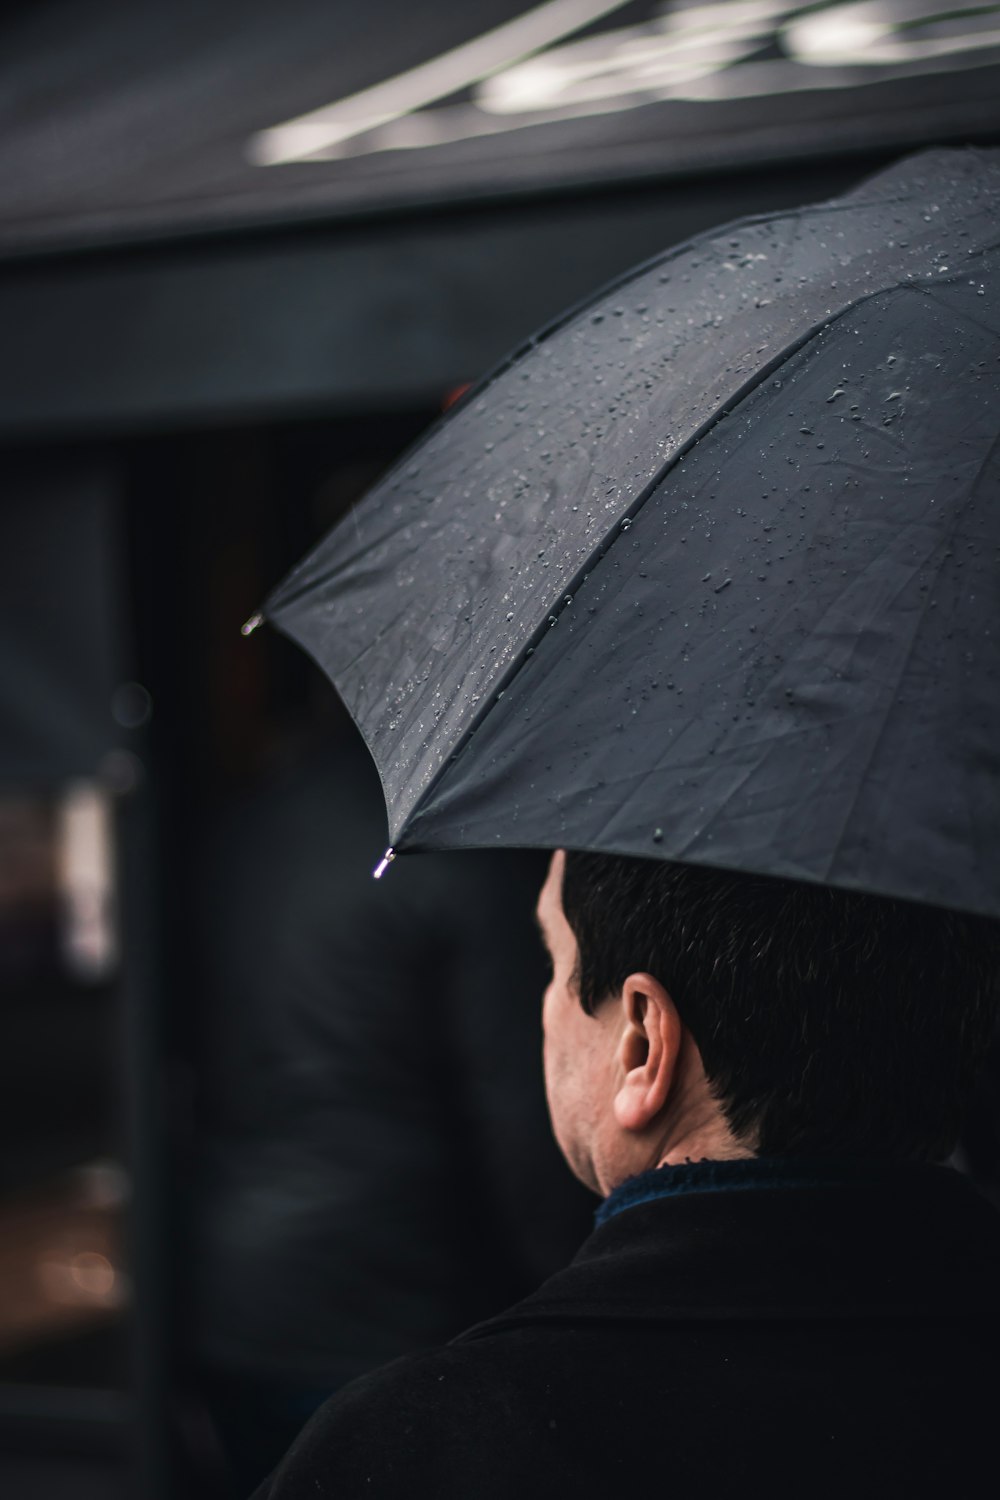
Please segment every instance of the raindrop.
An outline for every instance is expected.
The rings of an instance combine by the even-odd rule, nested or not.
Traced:
[[[652,837],[653,838],[653,842],[658,843],[662,842],[663,834],[663,829],[658,827],[654,829]]]
[[[604,314],[601,312],[595,312],[590,319],[593,324],[598,324],[602,322],[604,318]]]
[[[548,623],[550,627],[554,627],[558,622],[558,617],[552,614],[548,619]]]
[[[620,522],[620,529],[624,531],[628,530],[632,523],[630,518],[627,517]]]

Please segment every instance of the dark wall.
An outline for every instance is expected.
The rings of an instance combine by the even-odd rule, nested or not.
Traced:
[[[875,167],[872,162],[737,175],[573,198],[194,243],[181,247],[84,254],[7,265],[0,273],[0,322],[6,354],[0,365],[0,439],[145,430],[434,403],[451,383],[476,378],[543,323],[636,263],[685,238],[728,220],[832,196]]]

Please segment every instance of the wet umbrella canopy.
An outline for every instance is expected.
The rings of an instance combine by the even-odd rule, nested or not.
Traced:
[[[542,333],[465,400],[300,565],[267,603],[266,616],[310,651],[333,679],[365,736],[383,778],[392,842],[399,850],[494,845],[562,846],[666,858],[815,881],[1000,915],[1000,613],[996,572],[1000,545],[1000,153],[934,152],[905,161],[842,199],[785,216],[747,220],[663,254]]]

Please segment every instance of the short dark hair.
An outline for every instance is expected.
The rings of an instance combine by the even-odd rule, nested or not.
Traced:
[[[872,1156],[940,1160],[952,1151],[992,1029],[1000,993],[1000,924],[991,919],[815,885],[659,861],[568,851],[562,891],[563,907],[580,949],[576,982],[583,1007],[590,1013],[634,972],[650,972],[667,988],[701,1053],[708,1080],[733,1133],[762,1155]]]

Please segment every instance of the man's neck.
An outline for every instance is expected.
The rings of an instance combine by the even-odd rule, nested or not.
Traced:
[[[691,1070],[665,1123],[666,1127],[650,1166],[672,1166],[691,1161],[708,1160],[728,1161],[753,1157],[755,1153],[751,1146],[733,1134],[700,1068],[700,1059],[698,1074]]]
[[[728,1130],[698,1132],[670,1147],[654,1165],[658,1167],[672,1166],[704,1160],[727,1161],[753,1158],[755,1154],[749,1147],[735,1139]]]

